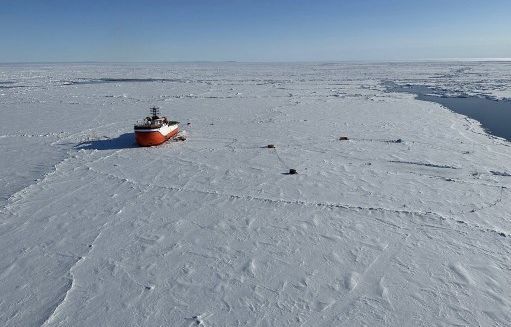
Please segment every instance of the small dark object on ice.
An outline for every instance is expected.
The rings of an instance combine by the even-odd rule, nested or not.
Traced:
[[[348,140],[350,139],[346,136],[340,136],[339,140],[344,141]]]
[[[391,140],[385,141],[383,142],[392,143],[403,143],[402,139],[395,139],[397,140]]]
[[[178,136],[174,139],[177,141],[184,141],[186,140],[186,136],[182,135]]]
[[[271,149],[275,148],[275,145],[273,144],[269,144],[268,143],[267,148],[271,148]]]
[[[191,125],[191,122],[188,122],[187,125]]]
[[[200,315],[195,315],[197,316],[194,316],[190,318],[187,318],[193,321],[196,325],[200,325],[202,324],[202,320]]]
[[[297,173],[296,169],[290,169],[288,174],[291,175],[297,174]]]

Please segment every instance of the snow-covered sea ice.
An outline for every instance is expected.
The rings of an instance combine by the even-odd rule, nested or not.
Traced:
[[[511,67],[510,63],[436,63],[324,64],[108,64],[0,65],[0,249],[0,325],[5,326],[406,326],[510,326],[511,308],[510,142],[487,134],[477,122],[434,103],[417,100],[412,94],[387,92],[385,81],[442,87],[460,93],[496,98],[509,98]],[[167,117],[181,122],[187,140],[148,148],[134,146],[132,127],[155,104]]]

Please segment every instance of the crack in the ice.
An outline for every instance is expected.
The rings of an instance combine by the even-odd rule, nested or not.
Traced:
[[[22,199],[24,195],[28,192],[30,188],[42,183],[49,177],[53,175],[57,172],[58,168],[66,162],[71,159],[70,155],[70,151],[68,151],[67,155],[68,156],[53,165],[52,169],[43,174],[43,176],[39,178],[34,180],[34,183],[32,183],[15,192],[8,197],[6,206],[4,207],[9,210],[10,205],[16,201]]]
[[[106,221],[99,229],[98,233],[90,243],[88,247],[89,249],[85,255],[79,257],[79,258],[69,269],[68,275],[71,282],[62,299],[52,311],[52,313],[46,318],[41,326],[46,326],[51,323],[56,319],[59,312],[63,310],[62,307],[66,302],[68,298],[70,293],[72,290],[75,283],[75,277],[73,271],[84,259],[88,258],[88,256],[94,248],[96,242],[102,234],[107,225],[108,225],[109,221]]]
[[[62,299],[55,307],[51,312],[51,313],[44,321],[41,326],[46,326],[52,322],[56,317],[61,306],[65,303],[68,296],[73,287],[74,283],[74,277],[72,273],[72,269],[85,257],[82,257],[74,263],[71,267],[69,272],[68,275],[70,281],[69,286],[66,291],[64,296]]]
[[[456,212],[449,216],[445,216],[439,213],[431,211],[393,209],[382,207],[366,207],[340,203],[316,202],[309,202],[301,200],[296,200],[274,199],[247,195],[223,193],[215,191],[189,189],[185,189],[181,187],[164,185],[150,184],[146,184],[120,177],[110,173],[102,172],[91,167],[87,167],[93,172],[135,185],[139,186],[143,186],[147,188],[154,187],[176,192],[185,192],[227,197],[233,199],[238,199],[248,201],[257,201],[265,203],[293,205],[309,207],[323,207],[333,209],[333,208],[351,210],[361,210],[387,212],[398,214],[425,216],[432,215],[444,221],[452,221],[458,223],[462,223],[466,226],[484,232],[492,232],[499,236],[507,236],[505,233],[495,230],[483,227],[479,225],[469,223],[465,221],[461,221],[452,215],[466,214],[465,211]],[[393,227],[402,228],[387,221],[376,219],[382,223],[394,225]]]
[[[472,213],[478,212],[488,208],[494,207],[501,203],[503,198],[503,191],[508,188],[504,187],[501,187],[500,190],[500,195],[498,199],[492,203],[488,204],[489,205],[478,207],[480,208],[471,209],[470,211],[466,212],[460,212],[460,214],[467,213],[469,212]]]
[[[460,167],[453,166],[447,165],[436,164],[421,162],[406,161],[396,160],[391,160],[388,162],[395,163],[406,164],[423,166],[435,168],[452,169],[460,169]]]

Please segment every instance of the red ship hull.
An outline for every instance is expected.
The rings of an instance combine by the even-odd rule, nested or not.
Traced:
[[[154,146],[159,145],[165,142],[178,134],[180,128],[176,128],[172,130],[166,134],[162,134],[160,130],[135,130],[135,138],[138,145],[146,147],[149,146]]]

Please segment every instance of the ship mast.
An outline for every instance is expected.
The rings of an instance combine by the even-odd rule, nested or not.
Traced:
[[[159,107],[154,106],[149,109],[151,109],[152,117],[153,119],[157,119],[160,113],[159,108]]]

